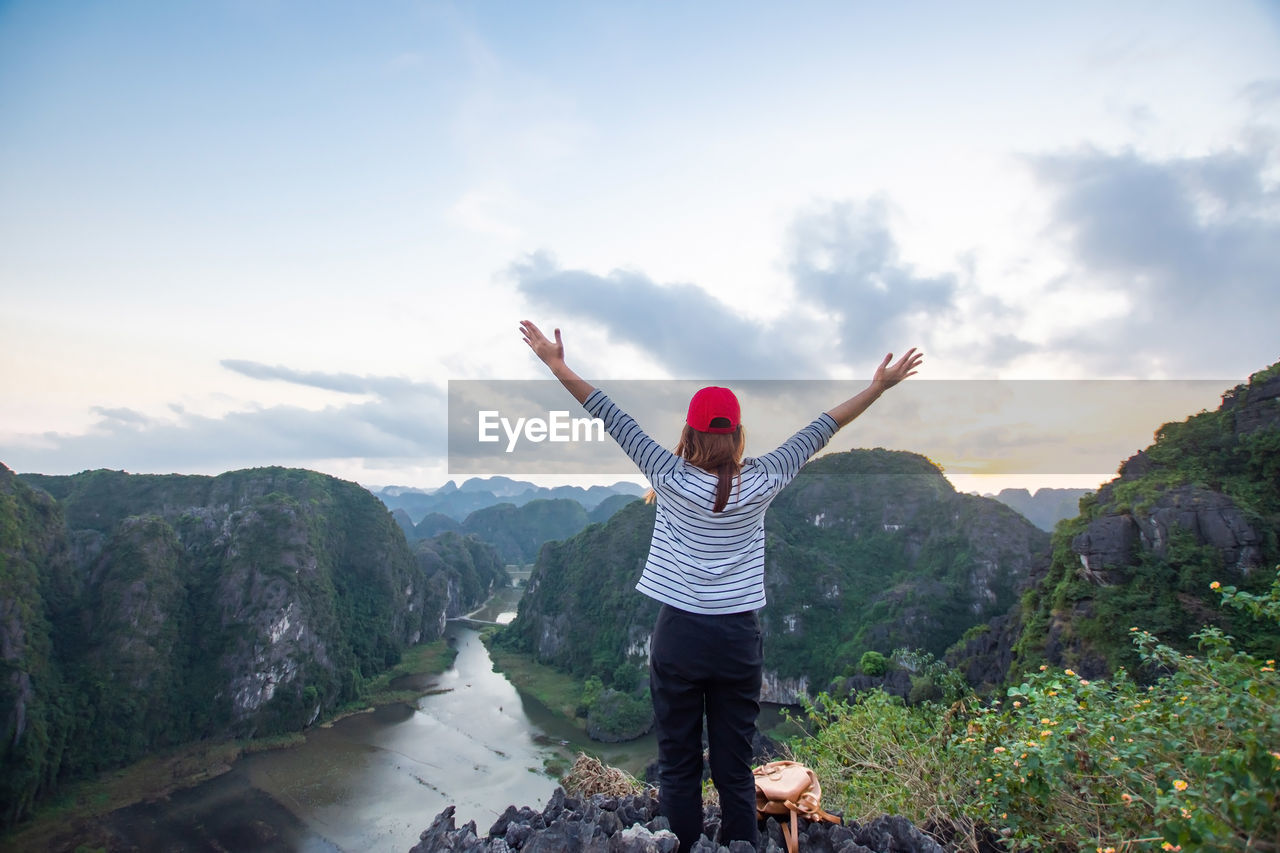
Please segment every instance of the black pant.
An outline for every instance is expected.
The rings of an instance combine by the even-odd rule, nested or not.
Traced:
[[[659,753],[660,809],[680,840],[682,853],[693,845],[702,833],[701,783],[703,770],[702,721],[706,715],[711,774],[722,805],[721,844],[740,839],[758,843],[754,779],[751,770],[752,750],[762,679],[762,642],[759,621],[754,611],[727,615],[696,615],[664,604],[659,614],[651,643],[651,692],[656,716]]]

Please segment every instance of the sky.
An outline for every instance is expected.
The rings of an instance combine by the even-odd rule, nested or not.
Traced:
[[[927,355],[919,379],[945,380],[954,418],[966,417],[966,381],[1131,380],[1118,448],[1131,447],[1102,471],[961,467],[890,412],[864,436],[855,423],[832,446],[844,450],[887,433],[944,465],[958,485],[1096,485],[1163,423],[1215,405],[1222,390],[1280,359],[1280,3],[1269,2],[719,2],[311,2],[232,0],[169,3],[11,0],[0,4],[0,462],[15,470],[62,474],[95,468],[207,474],[260,465],[304,466],[370,485],[440,486],[448,478],[449,382],[547,378],[516,331],[521,318],[563,331],[569,365],[602,387],[628,380],[843,380],[856,392],[884,355],[918,345]],[[1150,380],[1194,380],[1200,397],[1146,396]],[[994,433],[1032,429],[1015,414]],[[1062,445],[1079,439],[1074,427],[1046,437]]]

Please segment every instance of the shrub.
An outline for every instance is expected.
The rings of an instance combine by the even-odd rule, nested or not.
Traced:
[[[652,704],[648,695],[636,696],[606,688],[591,706],[588,715],[588,733],[593,739],[611,741],[625,741],[640,737],[651,729],[653,722]]]
[[[813,769],[822,783],[824,808],[842,813],[846,820],[866,821],[883,814],[904,815],[920,826],[952,827],[953,817],[962,813],[959,797],[965,793],[964,774],[940,747],[945,741],[939,734],[940,707],[929,705],[907,707],[902,700],[877,689],[858,694],[850,700],[839,700],[821,693],[814,702],[804,702],[804,718],[796,721],[809,735],[789,742],[790,755]]]
[[[887,671],[887,660],[882,653],[875,651],[868,651],[863,653],[859,661],[859,668],[865,675],[873,677],[880,677],[885,675]]]
[[[1015,849],[1043,849],[1057,846],[1125,850],[1152,849],[1280,850],[1280,684],[1273,660],[1262,661],[1234,648],[1232,639],[1213,627],[1195,633],[1204,656],[1186,655],[1162,644],[1153,635],[1136,627],[1129,629],[1143,666],[1163,675],[1144,688],[1121,669],[1108,684],[1079,678],[1072,670],[1041,669],[1008,692],[1006,703],[979,710],[952,740],[950,749],[971,772],[970,818],[996,826]],[[1223,603],[1280,621],[1280,576],[1266,598],[1222,587]]]
[[[1084,851],[1197,850],[1280,851],[1280,684],[1275,661],[1252,656],[1216,627],[1194,633],[1201,653],[1188,655],[1161,643],[1150,633],[1133,626],[1130,633],[1147,685],[1120,669],[1109,682],[1084,680],[1071,670],[1041,666],[999,700],[985,705],[970,693],[946,707],[929,702],[911,708],[877,690],[844,703],[823,695],[805,709],[812,736],[792,743],[791,752],[818,772],[830,807],[858,820],[885,812],[901,814],[933,830],[956,848],[976,850],[981,833],[990,829],[1011,850],[1080,850]],[[1225,605],[1280,625],[1280,567],[1268,596],[1254,595],[1214,583]],[[952,679],[934,676],[931,683],[949,694]]]

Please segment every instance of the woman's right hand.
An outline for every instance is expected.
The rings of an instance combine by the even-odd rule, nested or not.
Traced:
[[[916,374],[918,368],[923,360],[923,354],[913,347],[895,363],[891,365],[892,353],[886,355],[873,376],[872,384],[882,390],[886,390],[898,384],[905,379]]]

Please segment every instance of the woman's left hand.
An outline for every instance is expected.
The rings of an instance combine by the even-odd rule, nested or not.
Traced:
[[[520,324],[524,341],[534,352],[537,357],[549,366],[555,363],[564,361],[564,349],[560,329],[554,329],[554,342],[547,338],[533,322],[524,319]]]

